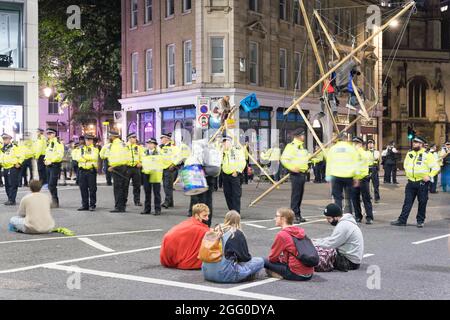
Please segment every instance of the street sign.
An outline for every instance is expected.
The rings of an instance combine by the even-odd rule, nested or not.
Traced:
[[[211,112],[210,105],[211,107],[211,98],[209,97],[197,97],[197,102],[196,115],[197,121],[196,123],[198,128],[207,129],[209,125],[209,119]]]
[[[199,117],[198,118],[198,126],[203,129],[207,129],[209,125],[209,115],[205,114],[203,114]]]

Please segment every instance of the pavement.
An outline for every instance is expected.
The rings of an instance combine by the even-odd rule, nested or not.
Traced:
[[[149,299],[178,300],[275,300],[296,299],[300,300],[321,299],[337,300],[346,299],[382,300],[387,299],[450,299],[450,230],[450,193],[430,194],[425,229],[415,228],[416,203],[413,209],[407,227],[393,227],[388,224],[399,215],[403,201],[405,180],[401,176],[399,185],[381,185],[382,202],[374,205],[374,225],[360,224],[365,240],[365,256],[360,270],[347,272],[316,273],[311,281],[299,283],[269,278],[262,274],[254,281],[237,284],[215,284],[204,280],[201,271],[185,271],[163,268],[159,262],[159,248],[163,235],[174,225],[186,219],[189,198],[184,196],[179,185],[175,194],[175,208],[163,211],[162,216],[143,216],[139,214],[143,207],[128,206],[128,213],[116,214],[108,213],[113,206],[112,186],[100,185],[98,189],[98,208],[96,213],[75,211],[80,205],[79,191],[75,185],[59,187],[61,208],[53,211],[57,226],[69,228],[76,233],[76,237],[66,237],[60,234],[40,235],[26,235],[9,232],[7,228],[10,217],[14,215],[18,207],[2,207],[0,214],[0,299],[90,300]],[[273,227],[276,208],[289,206],[290,186],[285,184],[252,208],[247,208],[251,202],[270,185],[251,183],[243,187],[242,208],[243,228],[252,256],[267,256],[274,237],[279,230]],[[331,200],[329,184],[307,183],[301,214],[309,220],[301,225],[311,239],[330,235],[333,227],[326,222],[321,212]],[[213,224],[222,222],[227,211],[222,190],[214,193],[214,207]],[[18,196],[18,202],[29,190],[21,187]],[[0,190],[0,203],[6,201],[5,191]],[[133,196],[130,188],[129,204]]]

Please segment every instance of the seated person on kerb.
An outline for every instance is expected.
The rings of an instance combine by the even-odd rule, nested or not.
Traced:
[[[202,241],[205,233],[209,231],[209,227],[207,225],[209,214],[209,209],[207,205],[201,203],[193,206],[192,211],[192,217],[175,226],[166,233],[163,238],[160,253],[160,261],[162,265],[169,268],[184,269],[201,269],[202,262],[198,257]]]
[[[31,180],[29,186],[31,193],[22,198],[18,211],[18,216],[15,216],[10,219],[9,230],[12,231],[29,234],[43,234],[50,233],[55,226],[55,222],[51,214],[50,206],[51,204],[51,199],[48,194],[41,193],[42,183],[36,180]]]

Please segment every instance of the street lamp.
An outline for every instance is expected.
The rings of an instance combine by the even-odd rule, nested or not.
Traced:
[[[397,28],[399,25],[399,21],[396,19],[392,21],[389,25],[391,28]]]

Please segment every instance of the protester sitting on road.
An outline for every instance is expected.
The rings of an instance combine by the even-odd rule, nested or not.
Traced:
[[[202,263],[198,258],[199,251],[202,240],[206,232],[210,230],[206,224],[208,220],[209,213],[209,209],[207,205],[201,203],[193,206],[192,210],[193,216],[170,229],[163,238],[160,253],[160,261],[162,265],[169,268],[186,269],[200,269]]]
[[[276,213],[276,226],[282,229],[276,236],[273,244],[271,250],[269,257],[264,259],[264,266],[267,270],[269,276],[287,280],[302,281],[310,280],[312,278],[315,268],[306,266],[297,258],[298,252],[294,242],[293,237],[301,240],[305,237],[305,233],[304,229],[293,225],[294,217],[294,212],[288,208],[279,208]]]
[[[30,189],[32,193],[25,196],[21,200],[18,212],[18,216],[15,216],[10,219],[9,230],[12,231],[30,234],[43,234],[50,233],[56,225],[50,211],[51,199],[47,194],[41,193],[42,183],[36,180],[32,180],[29,184]]]
[[[206,280],[222,283],[235,283],[253,279],[256,274],[264,267],[264,260],[260,257],[252,257],[249,251],[245,236],[241,229],[241,220],[240,215],[237,211],[233,210],[227,213],[225,217],[224,224],[220,227],[223,233],[222,238],[222,248],[223,252],[221,261],[216,263],[209,263],[203,262],[202,267],[203,274]]]
[[[328,222],[335,227],[331,236],[320,239],[312,239],[319,254],[320,262],[314,271],[323,272],[331,271],[335,269],[346,272],[350,270],[355,270],[359,269],[363,257],[364,247],[363,235],[352,214],[343,214],[341,208],[334,204],[329,204],[323,212]]]

